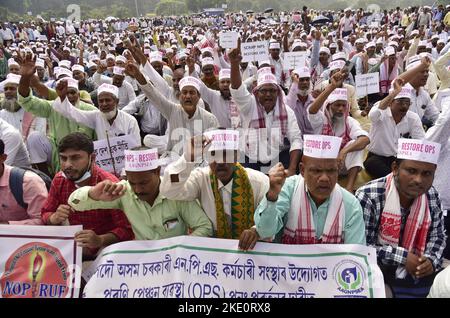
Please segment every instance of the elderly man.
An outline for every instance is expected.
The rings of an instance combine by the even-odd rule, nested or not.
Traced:
[[[114,66],[113,69],[113,77],[111,78],[101,75],[106,69],[105,65],[99,64],[96,72],[93,76],[94,83],[99,86],[102,84],[108,84],[116,86],[118,89],[118,98],[119,100],[118,105],[118,109],[121,109],[127,105],[137,97],[134,91],[133,87],[129,82],[125,81],[125,69],[120,67]]]
[[[185,77],[180,82],[180,104],[176,104],[170,101],[158,92],[151,82],[150,83],[135,64],[129,62],[127,65],[127,73],[131,76],[136,79],[143,92],[151,102],[167,120],[169,127],[169,138],[167,148],[168,151],[172,151],[180,155],[184,152],[183,148],[185,140],[189,140],[192,136],[198,135],[209,129],[218,127],[218,122],[216,117],[202,108],[198,108],[198,102],[200,98],[200,84],[198,79],[193,77]],[[181,137],[181,143],[176,144]]]
[[[69,195],[78,188],[84,186],[93,186],[105,180],[115,182],[119,181],[115,176],[95,166],[94,144],[86,135],[76,132],[68,135],[63,138],[58,146],[59,156],[62,170],[55,175],[47,199],[42,207],[41,214],[43,223],[51,225],[83,225],[83,230],[75,234],[75,239],[83,248],[83,261],[95,258],[98,250],[109,245],[122,241],[132,240],[134,237],[130,224],[122,211],[118,210],[105,211],[91,210],[81,214],[72,212],[68,202]]]
[[[254,217],[257,231],[260,237],[272,237],[277,235],[275,240],[285,244],[359,244],[366,245],[364,223],[360,204],[355,197],[337,184],[338,174],[338,155],[342,138],[320,135],[304,135],[304,152],[300,168],[301,174],[289,177],[286,170],[280,163],[273,167],[269,173],[270,185],[269,190],[257,209]]]
[[[313,128],[315,134],[318,134],[341,137],[343,139],[338,158],[339,166],[341,175],[348,175],[348,179],[346,187],[348,191],[353,192],[354,183],[360,170],[363,168],[363,151],[370,142],[367,132],[362,129],[358,121],[349,116],[349,109],[347,93],[347,89],[341,88],[346,72],[340,72],[333,75],[331,82],[310,106],[308,110],[308,118]],[[324,106],[323,110],[320,109]]]
[[[219,90],[219,81],[218,77],[214,74],[214,69],[215,63],[213,58],[209,57],[206,57],[201,60],[202,65],[201,70],[202,74],[200,78],[203,83],[209,88],[215,90]]]
[[[28,55],[22,64],[21,69],[21,77],[18,90],[18,101],[25,111],[29,112],[38,117],[47,118],[48,128],[48,137],[44,134],[37,132],[32,132],[28,137],[27,142],[30,155],[31,163],[36,165],[42,171],[50,175],[50,171],[56,173],[59,169],[59,163],[57,150],[57,146],[62,138],[68,134],[77,131],[82,132],[95,141],[95,134],[93,130],[73,122],[60,115],[52,106],[53,102],[37,98],[31,95],[30,83],[36,69],[34,60]],[[69,101],[77,108],[88,111],[97,109],[94,106],[80,101],[79,92],[72,90],[73,94],[68,94]]]
[[[188,234],[188,229],[192,230],[191,236],[212,236],[211,222],[200,207],[197,202],[176,201],[165,198],[160,192],[160,169],[157,150],[141,147],[125,152],[125,168],[127,179],[116,183],[107,180],[103,181],[92,187],[90,186],[81,188],[72,193],[69,199],[70,206],[77,211],[84,211],[94,209],[120,209],[124,211],[132,227],[137,240],[155,240]]]
[[[70,78],[61,80],[56,87],[59,98],[53,104],[54,109],[62,115],[70,120],[86,126],[95,130],[98,139],[105,139],[109,137],[114,137],[126,135],[131,135],[138,144],[140,144],[140,133],[138,124],[135,118],[122,110],[118,109],[119,97],[119,90],[115,85],[103,84],[98,88],[98,99],[99,109],[92,111],[84,111],[77,108],[67,98],[69,94],[73,94],[78,84],[76,80]]]
[[[231,95],[238,106],[243,121],[242,128],[247,129],[246,136],[246,145],[244,150],[246,158],[244,166],[259,170],[266,168],[275,160],[283,163],[291,175],[295,174],[300,159],[302,143],[300,131],[293,110],[285,105],[285,96],[270,68],[264,68],[259,71],[257,85],[251,95],[241,80],[240,63],[242,59],[239,39],[238,46],[229,53],[231,65]]]
[[[385,177],[374,180],[357,190],[356,195],[360,202],[363,209],[366,227],[367,243],[377,249],[377,259],[383,273],[385,283],[392,292],[394,297],[426,297],[433,281],[436,272],[440,270],[442,263],[442,253],[445,247],[446,236],[444,228],[444,223],[439,195],[432,185],[440,151],[440,144],[424,140],[400,138],[398,142],[397,158],[392,165],[392,173]]]
[[[244,249],[252,248],[258,238],[257,234],[253,226],[253,215],[257,206],[267,192],[269,184],[267,176],[260,172],[252,169],[242,167],[237,161],[239,145],[239,132],[235,130],[215,130],[204,134],[207,136],[197,136],[192,139],[191,144],[186,153],[175,162],[170,164],[165,170],[161,186],[161,193],[167,197],[176,200],[198,200],[212,222],[215,232],[215,238],[241,239],[240,247]],[[195,164],[200,161],[205,154],[210,167],[194,168]],[[200,145],[195,145],[196,141],[200,141]]]
[[[42,118],[36,118],[30,113],[24,110],[17,101],[17,92],[20,79],[20,75],[10,74],[5,78],[7,79],[0,84],[4,89],[4,94],[5,98],[0,102],[0,118],[17,128],[22,135],[24,142],[26,142],[30,132],[36,131],[46,134],[46,120]]]
[[[371,109],[368,116],[372,123],[369,135],[371,142],[368,148],[369,152],[367,158],[364,162],[364,166],[369,175],[373,178],[378,178],[383,177],[390,173],[391,169],[391,165],[395,158],[397,151],[398,139],[402,137],[406,137],[419,139],[424,138],[425,134],[419,116],[415,113],[408,110],[411,102],[411,89],[403,87],[404,81],[400,78],[393,82],[393,89],[388,96],[381,101],[376,103]]]

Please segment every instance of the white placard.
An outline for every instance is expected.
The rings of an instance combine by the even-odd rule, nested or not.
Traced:
[[[229,31],[231,32],[224,32],[219,34],[219,41],[220,45],[222,48],[231,49],[238,47],[237,46],[238,41],[239,33],[234,31]]]
[[[82,230],[82,226],[41,226],[19,225],[0,225],[0,298],[78,298],[81,278],[81,266],[82,248],[77,245],[74,239],[75,233]]]
[[[231,240],[184,236],[180,236],[163,240],[123,242],[106,247],[93,264],[82,276],[88,281],[83,293],[83,297],[120,298],[254,298],[308,298],[317,297],[340,298],[370,298],[385,297],[384,278],[376,262],[376,252],[374,248],[355,244],[331,245],[291,245],[273,244],[258,242],[253,250],[244,253],[238,249],[238,240]]]
[[[96,164],[104,170],[118,175],[125,166],[125,160],[124,151],[139,146],[139,142],[135,140],[134,136],[130,135],[125,135],[123,136],[109,138],[109,147],[107,139],[98,140],[94,142],[94,152],[96,156]]]
[[[375,73],[367,73],[369,74],[356,75],[355,79],[356,89],[356,93],[358,98],[364,97],[368,95],[369,94],[377,93],[380,91],[379,82],[379,73],[377,72]]]
[[[305,52],[285,52],[283,56],[283,64],[284,70],[293,70],[299,67],[303,67],[305,66],[306,54]]]
[[[268,54],[268,42],[266,41],[256,41],[258,42],[241,43],[241,50],[242,58],[243,56],[242,62],[247,62],[258,61],[267,60],[269,59]]]

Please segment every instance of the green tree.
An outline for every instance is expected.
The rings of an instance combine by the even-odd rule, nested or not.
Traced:
[[[186,3],[181,1],[169,0],[162,0],[157,6],[155,11],[157,15],[183,15],[188,13],[188,9]]]

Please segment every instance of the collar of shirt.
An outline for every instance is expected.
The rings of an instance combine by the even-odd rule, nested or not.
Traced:
[[[232,188],[233,180],[229,180],[231,181],[229,182],[225,185],[223,185],[223,184],[219,179],[218,181],[218,189],[221,190],[223,189],[224,190],[231,194],[232,192]]]

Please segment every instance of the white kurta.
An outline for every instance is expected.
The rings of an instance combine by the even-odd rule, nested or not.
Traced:
[[[127,105],[133,100],[137,97],[136,96],[133,87],[128,81],[124,80],[121,87],[118,88],[119,94],[118,100],[119,98],[118,108],[121,109]],[[99,86],[104,83],[112,85],[112,78],[107,77],[95,72],[93,76],[93,80],[95,84]]]
[[[0,139],[4,142],[5,146],[5,154],[7,155],[7,159],[4,163],[11,166],[22,167],[30,167],[30,162],[29,155],[26,147],[18,130],[4,120],[0,119]]]
[[[23,108],[21,108],[16,112],[10,112],[4,109],[0,111],[0,118],[4,120],[14,127],[18,129],[23,136],[22,129],[23,118],[25,112]],[[36,131],[46,134],[46,126],[47,122],[45,118],[39,117],[35,117],[32,123],[30,128],[29,133]]]
[[[187,162],[183,155],[178,160],[172,163],[165,169],[163,178],[161,183],[160,190],[161,194],[170,199],[191,201],[192,200],[199,200],[203,209],[212,222],[215,230],[217,229],[216,210],[215,201],[210,179],[210,167],[194,168],[195,163]],[[269,189],[269,178],[261,172],[249,168],[245,168],[252,187],[254,199],[254,204],[255,210]],[[226,213],[230,219],[231,214],[231,201],[232,181],[225,186],[218,179],[218,187],[223,199],[225,213]],[[178,174],[178,182],[171,182],[171,175]]]

